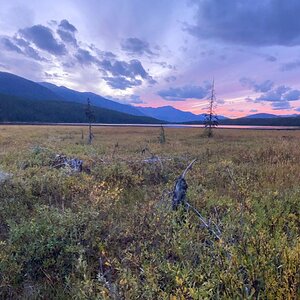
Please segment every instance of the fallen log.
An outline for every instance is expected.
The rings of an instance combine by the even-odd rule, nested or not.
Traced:
[[[57,168],[64,168],[66,167],[70,169],[74,172],[82,172],[82,169],[83,161],[79,159],[75,158],[68,158],[67,156],[63,155],[57,154],[52,164],[52,167]]]

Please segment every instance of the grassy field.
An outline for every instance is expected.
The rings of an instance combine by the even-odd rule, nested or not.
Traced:
[[[159,128],[136,128],[98,127],[94,129],[95,137],[93,145],[86,145],[87,127],[0,126],[0,171],[13,175],[0,184],[0,299],[300,299],[300,131],[216,130],[213,139],[204,138],[202,129],[166,129],[166,144],[159,144]],[[187,199],[205,218],[211,227],[220,229],[221,240],[216,240],[192,211],[182,208],[173,212],[168,194],[172,190],[176,179],[194,157],[197,161],[187,175],[188,190]],[[72,173],[66,168],[57,169],[52,166],[56,153],[83,159],[83,173]],[[149,163],[145,160],[151,156],[149,151],[161,159],[157,162]]]

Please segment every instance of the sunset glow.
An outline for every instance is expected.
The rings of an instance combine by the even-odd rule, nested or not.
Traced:
[[[204,112],[212,78],[214,78],[218,103],[218,113],[230,117],[236,117],[254,113],[294,114],[300,112],[300,86],[298,79],[300,68],[300,23],[298,15],[292,12],[300,11],[299,1],[288,1],[284,10],[278,1],[223,1],[219,0],[179,1],[125,1],[121,0],[59,1],[16,0],[8,1],[0,0],[0,71],[10,72],[35,81],[45,81],[82,91],[90,91],[113,100],[138,106],[157,107],[169,105],[182,110],[199,114]]]

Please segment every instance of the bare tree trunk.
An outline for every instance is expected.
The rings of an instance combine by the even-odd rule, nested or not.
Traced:
[[[92,144],[93,136],[92,130],[92,126],[90,122],[89,125],[89,130],[88,143],[89,145]]]

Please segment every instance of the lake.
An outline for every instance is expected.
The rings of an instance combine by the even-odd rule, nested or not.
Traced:
[[[256,130],[300,130],[300,126],[267,126],[245,125],[220,125],[215,129],[233,129]],[[88,123],[30,123],[14,122],[16,123],[10,122],[0,123],[0,125],[19,125],[52,126],[88,126]],[[161,124],[113,124],[97,123],[93,123],[92,126],[115,127],[160,127]],[[204,128],[204,124],[163,124],[164,128]]]

